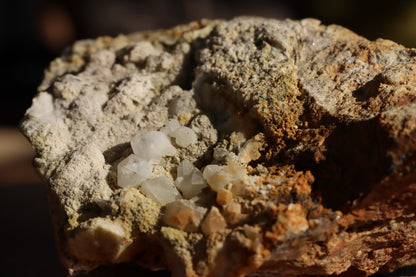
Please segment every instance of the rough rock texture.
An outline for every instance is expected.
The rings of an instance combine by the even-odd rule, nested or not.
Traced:
[[[349,274],[363,276],[416,263],[416,51],[387,40],[369,41],[340,26],[324,26],[312,19],[297,21],[244,17],[226,21],[200,21],[168,30],[80,41],[52,63],[22,124],[22,129],[36,150],[35,166],[47,185],[62,260],[71,275],[113,263],[131,262],[153,269],[170,269],[174,276],[268,276]],[[135,187],[119,188],[116,181],[117,163],[132,153],[128,142],[141,129],[159,130],[169,118],[175,118],[198,134],[198,142],[165,159],[157,172],[174,176],[179,162],[185,158],[200,168],[208,164],[226,164],[227,157],[234,157],[244,169],[254,189],[242,192],[233,182],[217,191],[206,190],[202,205],[208,212],[205,221],[190,232],[167,226],[161,221],[165,208],[147,198]]]

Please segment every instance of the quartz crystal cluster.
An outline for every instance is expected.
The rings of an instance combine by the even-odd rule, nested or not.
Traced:
[[[119,187],[134,187],[138,188],[148,197],[157,203],[164,205],[182,197],[178,190],[180,189],[184,197],[188,199],[199,193],[206,184],[203,179],[198,177],[194,172],[200,172],[188,161],[184,160],[178,167],[178,179],[175,181],[176,187],[170,178],[166,175],[156,176],[152,176],[153,166],[161,163],[164,157],[175,155],[176,149],[172,144],[171,139],[175,139],[175,144],[181,147],[186,147],[191,144],[196,142],[197,138],[195,133],[192,129],[180,125],[176,119],[170,119],[160,131],[150,130],[142,130],[136,135],[132,139],[130,143],[133,151],[133,153],[118,164],[117,183]]]
[[[202,172],[187,159],[180,161],[176,168],[176,178],[174,179],[168,171],[153,170],[156,165],[163,166],[164,159],[175,155],[177,150],[175,146],[179,148],[184,148],[197,142],[197,135],[191,128],[181,125],[177,119],[169,119],[160,130],[142,130],[131,139],[130,143],[133,153],[119,162],[117,170],[117,183],[120,188],[133,187],[139,189],[144,195],[160,205],[166,205],[163,220],[166,224],[182,230],[197,231],[207,209],[196,204],[203,197],[202,190],[209,187],[212,191],[219,192],[220,197],[225,193],[229,193],[231,199],[233,193],[237,195],[244,195],[252,186],[250,179],[241,165],[231,159],[227,165],[208,164],[204,167]],[[213,206],[203,225],[203,232],[210,233],[217,228],[225,228],[226,224],[218,209]]]

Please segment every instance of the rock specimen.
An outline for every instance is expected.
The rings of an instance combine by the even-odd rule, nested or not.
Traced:
[[[175,276],[241,276],[338,275],[365,276],[378,271],[390,271],[416,262],[416,51],[382,39],[371,42],[340,26],[324,26],[312,19],[297,21],[242,17],[227,21],[201,21],[167,30],[79,41],[51,64],[22,124],[22,129],[36,150],[35,166],[46,182],[62,260],[71,275],[111,264],[134,263],[156,270],[169,268]]]

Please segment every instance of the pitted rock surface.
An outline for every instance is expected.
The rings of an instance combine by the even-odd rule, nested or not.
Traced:
[[[318,20],[284,21],[251,17],[239,17],[229,21],[201,21],[164,30],[80,41],[51,63],[32,105],[27,112],[21,126],[36,151],[35,166],[46,183],[62,262],[71,275],[110,265],[129,262],[156,270],[169,268],[174,276],[281,276],[353,274],[364,276],[416,263],[416,51],[387,40],[370,41],[340,26],[323,26]],[[227,170],[253,184],[253,189],[243,191],[231,182],[225,189],[203,190],[205,196],[195,202],[206,215],[190,228],[183,230],[164,224],[165,207],[146,197],[135,187],[119,188],[116,180],[118,163],[131,154],[130,139],[141,130],[160,130],[171,117],[194,131],[199,140],[189,147],[179,148],[175,156],[165,158],[152,174],[164,174],[174,180],[177,165],[185,158],[201,169],[208,164],[226,164],[228,158],[238,162]]]

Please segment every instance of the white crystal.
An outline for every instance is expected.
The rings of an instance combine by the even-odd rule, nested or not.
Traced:
[[[149,178],[152,172],[153,166],[147,161],[133,154],[132,154],[126,158],[119,163],[117,169],[117,182],[118,186],[123,187],[136,187],[140,185],[145,179]]]
[[[146,180],[142,185],[140,189],[143,194],[150,198],[154,201],[162,205],[169,203],[182,198],[180,194],[172,182],[168,177],[164,176],[160,176],[158,177]]]
[[[137,135],[132,138],[131,143],[132,148],[134,153],[138,156],[153,163],[157,163],[160,162],[161,158],[165,156],[173,156],[176,152],[176,148],[171,144],[170,140],[167,135],[162,132],[158,131],[154,131],[142,130]]]
[[[193,166],[191,162],[187,160],[183,160],[177,167],[177,178],[175,182],[176,187],[183,193],[184,198],[189,199],[195,196],[201,192],[207,185],[203,178],[201,173],[197,168]]]
[[[261,142],[254,139],[249,139],[243,146],[240,151],[238,156],[240,161],[246,164],[253,160],[257,160],[261,155],[259,151],[259,150],[262,146]]]
[[[231,190],[233,194],[240,196],[242,196],[250,192],[253,188],[251,180],[246,171],[245,168],[238,163],[234,161],[229,161],[224,171],[226,173],[231,176],[232,180],[228,182],[232,182]]]
[[[233,185],[240,190],[244,189],[250,183],[247,175],[244,168],[235,162],[234,161],[230,161],[227,166],[223,167],[216,165],[209,165],[205,167],[203,174],[204,179],[207,181],[212,190],[217,191],[223,188],[230,183],[234,183]]]
[[[173,132],[173,137],[174,137],[177,144],[181,147],[185,147],[189,146],[189,145],[197,142],[197,136],[195,132],[190,128],[185,126],[182,126],[178,128]]]
[[[191,174],[187,179],[187,182],[184,182],[181,187],[182,187],[182,191],[185,198],[189,199],[197,195],[206,187],[207,187],[207,183],[205,181],[202,177],[202,174],[196,167]]]
[[[213,175],[221,171],[225,167],[217,165],[214,164],[210,164],[206,166],[203,171],[203,178],[208,181],[209,178]]]
[[[206,186],[206,183],[201,172],[196,168],[192,171],[191,177],[191,181],[192,185],[196,186],[198,185],[202,185]]]
[[[225,188],[226,185],[232,182],[235,178],[228,172],[224,170],[225,171],[221,171],[212,175],[211,176],[207,181],[212,190],[217,191],[218,191],[223,188]]]
[[[191,174],[195,167],[193,165],[189,160],[184,160],[178,165],[177,170],[177,176],[179,177],[183,177]]]
[[[179,128],[181,126],[177,119],[169,119],[168,120],[165,124],[161,129],[160,131],[166,134],[167,135],[172,137],[175,130]]]

